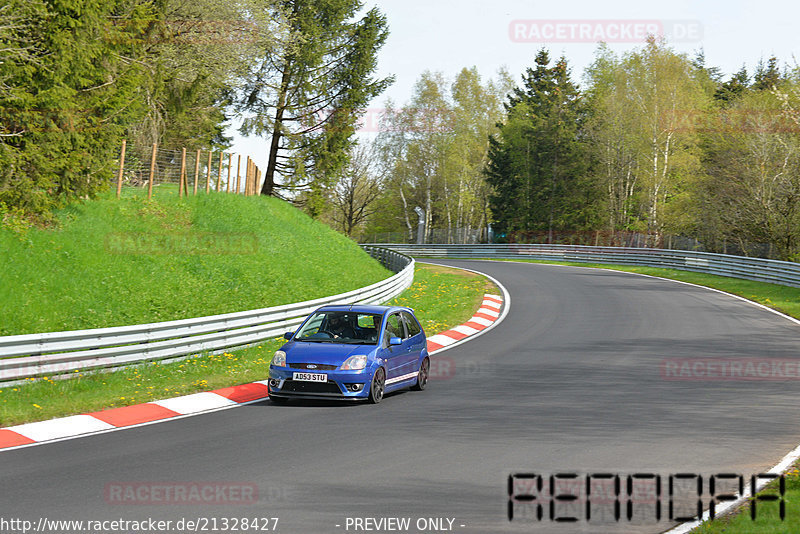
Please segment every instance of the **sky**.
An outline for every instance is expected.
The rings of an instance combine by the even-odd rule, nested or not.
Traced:
[[[593,60],[598,37],[604,37],[612,51],[622,53],[642,46],[646,34],[653,29],[664,34],[670,47],[693,56],[702,48],[708,65],[719,67],[726,78],[746,65],[751,75],[759,60],[775,55],[781,62],[800,63],[800,33],[796,30],[800,16],[800,3],[771,0],[748,1],[732,0],[650,2],[643,0],[364,0],[366,10],[375,6],[387,17],[390,34],[379,54],[378,78],[394,74],[396,82],[368,106],[367,132],[389,97],[399,106],[411,100],[414,84],[425,70],[438,71],[452,79],[462,68],[475,66],[484,78],[493,77],[503,65],[518,82],[525,69],[532,65],[535,54],[544,45],[553,57],[566,56],[575,82],[581,82],[584,70]],[[233,151],[253,158],[262,170],[266,167],[267,143],[265,139],[241,137],[232,125],[226,132],[234,137]]]

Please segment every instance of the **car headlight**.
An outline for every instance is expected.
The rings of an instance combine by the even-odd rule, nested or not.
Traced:
[[[282,367],[286,367],[286,352],[279,350],[275,352],[275,353],[271,363],[273,366]]]
[[[355,355],[350,357],[341,365],[340,370],[362,370],[366,367],[367,361],[367,355]]]

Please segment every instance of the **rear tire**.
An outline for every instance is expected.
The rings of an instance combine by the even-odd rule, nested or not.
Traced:
[[[426,388],[429,376],[430,365],[430,361],[428,357],[425,357],[421,363],[420,368],[418,374],[417,383],[410,388],[415,391],[421,391]]]
[[[269,398],[271,402],[275,403],[277,405],[286,405],[289,399],[284,397],[280,397],[270,396]]]
[[[383,368],[379,367],[376,371],[370,386],[369,401],[373,404],[379,403],[383,398],[385,386],[385,376]]]

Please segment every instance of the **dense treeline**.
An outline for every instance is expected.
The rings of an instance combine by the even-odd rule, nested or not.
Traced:
[[[675,52],[665,43],[652,40],[642,47],[618,56],[602,44],[584,75],[582,89],[573,80],[565,57],[553,61],[546,50],[540,50],[518,86],[504,92],[502,83],[478,96],[484,116],[455,114],[459,101],[435,89],[446,85],[433,74],[423,75],[413,100],[403,111],[417,110],[430,122],[434,110],[447,110],[446,127],[397,127],[397,112],[385,135],[393,140],[381,146],[391,151],[392,168],[384,171],[385,193],[376,201],[385,207],[363,227],[366,240],[380,232],[403,231],[411,240],[414,205],[427,208],[428,226],[446,232],[450,242],[460,242],[455,230],[463,225],[485,226],[490,221],[501,239],[558,241],[568,234],[637,233],[650,245],[668,245],[665,236],[684,236],[698,241],[708,251],[766,254],[783,259],[800,259],[800,71],[781,66],[776,57],[757,65],[752,75],[744,68],[726,80],[716,68],[706,66],[702,52],[693,58]],[[454,207],[474,203],[480,218],[454,220]],[[457,132],[475,134],[474,143],[464,143]]]
[[[243,118],[242,132],[262,135],[269,160],[261,193],[290,199],[355,239],[387,234],[391,240],[415,240],[418,226],[416,208],[422,208],[426,242],[473,242],[489,239],[490,224],[500,239],[559,241],[565,234],[634,233],[652,245],[670,244],[673,235],[691,238],[708,250],[797,259],[800,254],[800,68],[784,66],[774,57],[726,78],[700,54],[692,58],[654,40],[620,56],[602,44],[578,85],[565,58],[555,59],[541,49],[517,86],[503,69],[492,79],[483,79],[475,68],[462,70],[453,80],[428,71],[419,78],[409,103],[385,105],[380,135],[356,145],[358,121],[366,106],[393,81],[374,77],[377,53],[388,36],[388,22],[376,8],[364,12],[361,0],[50,0],[8,0],[0,9],[0,220],[45,219],[52,207],[108,188],[122,138],[143,160],[152,142],[163,148],[220,149],[230,145],[223,130],[233,114]]]
[[[131,148],[145,153],[153,142],[163,148],[220,149],[230,145],[224,134],[226,122],[234,113],[244,114],[243,132],[265,135],[265,153],[270,153],[269,179],[261,193],[278,195],[281,185],[295,192],[314,189],[315,184],[329,184],[346,164],[358,113],[392,81],[372,79],[377,53],[387,35],[385,18],[374,8],[354,22],[363,5],[359,0],[136,0],[7,0],[0,10],[0,217],[43,218],[54,207],[75,198],[90,196],[108,187],[123,137]],[[277,166],[279,184],[273,175]]]
[[[11,0],[0,12],[1,47],[0,140],[0,200],[6,207],[41,215],[65,200],[94,194],[108,186],[122,137],[127,137],[135,148],[156,142],[165,147],[194,147],[224,146],[227,140],[222,136],[226,95],[250,45],[260,40],[257,32],[242,26],[238,6],[218,0],[201,0],[191,3],[170,1],[112,0],[71,1]],[[244,35],[252,37],[240,44],[238,38]],[[209,33],[209,25],[217,26]]]

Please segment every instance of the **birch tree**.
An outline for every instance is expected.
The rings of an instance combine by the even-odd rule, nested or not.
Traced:
[[[698,140],[691,122],[686,119],[701,114],[707,107],[704,91],[694,76],[692,63],[684,56],[679,55],[652,38],[643,49],[626,55],[621,62],[628,82],[625,100],[635,118],[632,124],[635,144],[639,144],[637,159],[638,180],[643,192],[643,207],[645,211],[646,229],[658,242],[668,221],[673,228],[680,226],[680,212],[670,211],[669,203],[677,203],[690,191],[693,179],[700,173]]]
[[[484,81],[474,67],[462,69],[454,80],[448,80],[440,73],[425,72],[417,82],[411,100],[399,109],[389,105],[382,123],[384,127],[378,139],[382,160],[386,168],[385,192],[382,198],[381,220],[374,220],[371,228],[396,229],[401,225],[409,240],[415,240],[415,206],[425,209],[426,242],[434,239],[449,242],[475,242],[491,219],[488,204],[489,189],[482,171],[486,161],[489,135],[496,131],[496,123],[501,114],[501,103],[508,82],[502,71],[496,80]]]
[[[655,245],[666,230],[679,233],[690,229],[695,221],[690,202],[701,170],[697,128],[709,106],[709,99],[704,90],[698,69],[687,57],[675,53],[663,44],[651,39],[645,47],[618,57],[601,45],[595,60],[586,73],[590,106],[589,134],[594,141],[595,174],[606,192],[605,211],[607,229],[645,232],[652,236]]]

